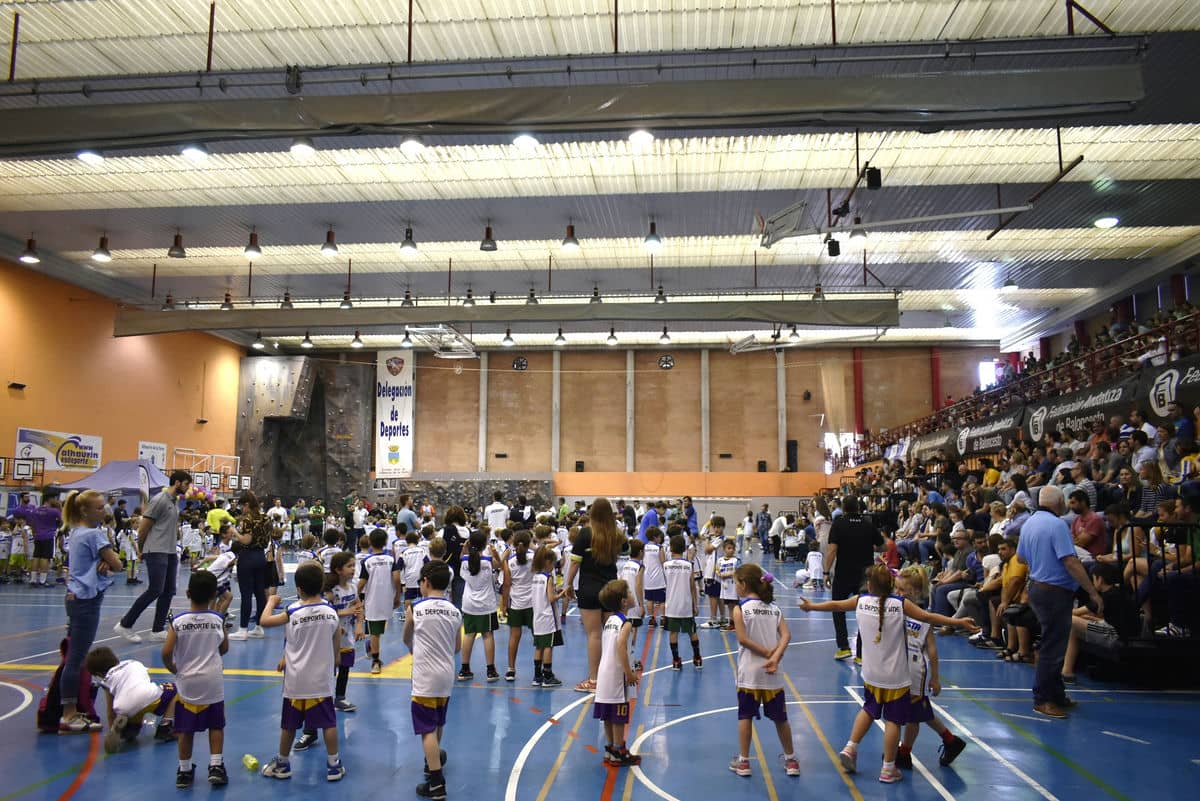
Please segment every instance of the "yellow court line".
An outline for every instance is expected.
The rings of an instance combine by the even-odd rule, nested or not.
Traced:
[[[564,738],[564,742],[557,757],[548,774],[537,796],[535,801],[545,801],[570,748],[594,699],[594,693],[586,701],[581,708],[574,725]]]
[[[814,716],[788,674],[784,671],[780,671],[793,696],[800,706],[838,774],[843,780],[849,789],[854,801],[864,801],[863,796],[857,787],[852,777],[843,770],[836,754],[822,729],[817,722]]]
[[[757,760],[765,782],[770,801],[779,801],[777,793],[756,728],[751,720],[752,743]],[[737,649],[731,649],[727,632],[722,631],[721,635],[728,659],[735,677],[737,673],[737,664],[733,654]]]
[[[386,665],[380,674],[376,675],[366,672],[351,672],[352,677],[372,679],[411,679],[411,655],[407,655]],[[53,673],[60,665],[50,664],[0,663],[0,672],[46,672]],[[259,677],[270,677],[277,678],[282,675],[279,671],[263,669],[250,669],[230,668],[223,671],[225,676]],[[164,668],[149,667],[148,672],[154,674],[174,675]]]

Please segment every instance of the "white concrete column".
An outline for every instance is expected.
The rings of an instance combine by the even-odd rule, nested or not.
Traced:
[[[478,472],[486,472],[487,468],[488,400],[487,402],[489,352],[482,351],[479,358],[479,415]]]
[[[560,371],[561,367],[561,351],[555,350],[552,354],[552,410],[551,433],[551,472],[560,472],[561,429],[561,411],[560,407],[561,389]]]
[[[786,374],[784,358],[784,354],[780,349],[775,352],[776,362],[776,391],[777,413],[777,444],[778,470],[783,471],[787,465],[786,452],[787,426],[786,391]]]
[[[635,469],[635,359],[633,350],[626,350],[626,471],[632,473]]]
[[[700,352],[700,396],[701,407],[700,411],[701,419],[701,472],[711,472],[710,445],[710,390],[709,367],[709,351],[705,349]]]

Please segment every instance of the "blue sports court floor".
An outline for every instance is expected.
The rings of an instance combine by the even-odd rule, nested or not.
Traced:
[[[739,778],[726,768],[737,747],[732,670],[736,641],[732,634],[701,630],[705,669],[672,672],[665,634],[643,628],[640,644],[647,670],[633,710],[631,746],[645,757],[640,769],[618,771],[602,766],[603,727],[592,719],[590,698],[565,687],[552,691],[529,688],[531,653],[527,635],[520,654],[517,683],[459,685],[451,701],[445,746],[450,755],[446,772],[450,797],[478,801],[710,799],[975,799],[988,796],[1015,800],[1193,798],[1200,779],[1200,692],[1142,692],[1081,682],[1072,694],[1080,703],[1065,723],[1036,718],[1030,708],[1031,666],[1003,664],[957,637],[939,639],[943,693],[937,701],[939,715],[970,744],[950,769],[937,766],[937,737],[926,728],[914,749],[919,766],[897,786],[877,783],[880,732],[869,733],[860,752],[860,774],[846,777],[836,766],[835,753],[846,740],[861,688],[856,667],[834,661],[830,616],[800,612],[795,591],[784,588],[777,599],[787,612],[793,642],[783,666],[802,777],[784,776],[774,729],[766,720],[758,724],[750,778]],[[410,726],[408,664],[397,626],[384,637],[384,675],[353,674],[348,694],[361,711],[339,715],[341,752],[349,773],[339,786],[325,782],[323,748],[294,755],[291,781],[270,780],[242,769],[241,756],[250,752],[265,762],[277,747],[280,682],[273,668],[282,651],[282,630],[270,630],[266,639],[232,643],[226,666],[228,788],[213,790],[202,779],[189,791],[174,788],[175,745],[153,743],[148,736],[134,749],[106,757],[98,736],[56,736],[35,734],[35,708],[57,659],[57,644],[63,632],[62,591],[7,584],[0,594],[0,801],[55,799],[133,799],[215,795],[255,799],[415,797],[410,788],[421,781],[422,756]],[[132,645],[112,637],[111,627],[136,594],[120,580],[106,599],[99,638],[123,656],[161,667],[157,644]],[[555,671],[569,684],[583,676],[582,626],[574,615],[566,627],[567,645],[556,653]],[[195,762],[205,765],[207,745],[198,737]],[[506,629],[497,637],[497,655],[505,654]],[[476,676],[482,676],[482,647],[476,647]],[[146,631],[151,619],[148,611],[138,625]]]

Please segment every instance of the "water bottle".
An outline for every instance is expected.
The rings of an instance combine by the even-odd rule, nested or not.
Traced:
[[[242,759],[243,766],[249,771],[253,772],[259,770],[259,761],[253,754],[245,754]]]

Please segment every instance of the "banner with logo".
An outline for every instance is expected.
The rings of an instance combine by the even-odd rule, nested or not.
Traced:
[[[1183,408],[1184,415],[1190,416],[1195,406],[1200,405],[1200,356],[1192,356],[1161,367],[1146,366],[1141,373],[1135,405],[1145,410],[1151,422],[1158,423],[1168,419],[1168,404],[1178,401]]]
[[[956,441],[956,450],[960,456],[967,456],[996,453],[1003,448],[1008,437],[1019,435],[1025,412],[1025,406],[1019,406],[959,429]]]
[[[1045,433],[1069,427],[1077,433],[1088,431],[1091,424],[1098,420],[1106,422],[1111,416],[1118,415],[1125,417],[1134,403],[1138,385],[1136,376],[1061,397],[1045,399],[1033,402],[1026,406],[1022,430],[1027,438],[1034,441],[1040,441]]]
[[[45,470],[53,470],[90,473],[100,469],[103,437],[26,428],[17,428],[15,456],[19,458],[43,458]]]
[[[375,466],[376,476],[382,478],[409,477],[413,468],[414,368],[414,353],[410,350],[382,351],[378,353],[376,397]]]
[[[909,453],[919,461],[924,462],[935,457],[939,449],[943,450],[946,458],[955,458],[958,454],[956,449],[959,429],[947,429],[918,437],[913,440],[909,448]]]
[[[167,449],[167,445],[163,443],[144,441],[140,441],[138,445],[138,461],[149,461],[161,470],[166,470]]]

